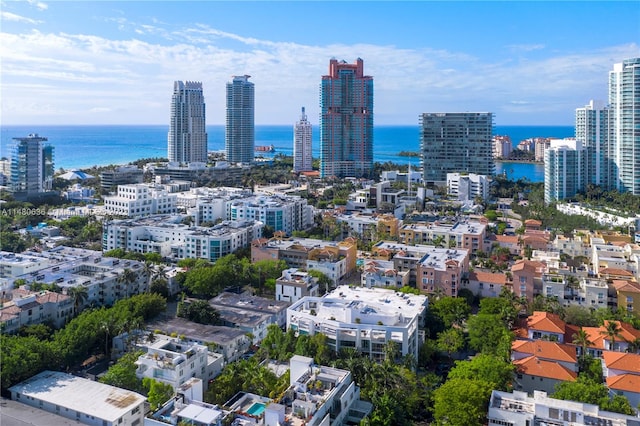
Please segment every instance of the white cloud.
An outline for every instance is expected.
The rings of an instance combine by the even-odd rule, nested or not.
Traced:
[[[546,45],[539,43],[537,44],[519,44],[507,45],[506,48],[514,52],[528,52],[545,49]]]
[[[44,21],[37,20],[30,18],[14,14],[10,12],[3,11],[1,12],[0,13],[0,18],[3,20],[17,22],[21,22],[35,25],[40,24]]]
[[[40,1],[34,0],[28,0],[28,3],[34,6],[39,10],[43,11],[48,9],[48,5],[45,3]]]
[[[317,121],[320,77],[328,72],[329,58],[334,57],[352,62],[359,56],[365,60],[365,73],[374,76],[376,123],[387,124],[389,119],[402,124],[417,123],[417,116],[425,111],[478,110],[496,112],[496,123],[514,122],[526,125],[536,111],[554,113],[570,125],[574,109],[606,94],[607,74],[612,64],[628,57],[637,56],[640,50],[636,43],[564,56],[559,55],[538,59],[512,59],[499,63],[489,63],[471,53],[426,48],[410,49],[389,45],[357,44],[307,45],[291,42],[277,42],[238,35],[199,25],[186,30],[168,31],[162,23],[139,25],[122,18],[117,24],[139,32],[137,38],[108,39],[97,35],[33,32],[24,34],[0,34],[0,53],[3,58],[1,87],[4,99],[22,98],[25,111],[2,104],[5,123],[45,120],[55,115],[57,123],[63,120],[92,123],[166,123],[173,80],[194,80],[203,82],[210,125],[224,123],[224,89],[231,75],[249,74],[256,85],[256,123],[261,124],[290,124],[297,119],[300,107],[304,105],[312,121]],[[41,112],[27,106],[37,104],[47,105]]]

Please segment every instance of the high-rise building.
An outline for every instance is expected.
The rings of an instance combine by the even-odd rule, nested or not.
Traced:
[[[586,183],[591,184],[600,185],[608,189],[617,179],[615,172],[616,170],[610,159],[613,158],[611,133],[612,127],[610,109],[606,107],[603,103],[591,100],[589,104],[582,108],[576,109],[575,122],[575,138],[585,147],[586,153],[586,172],[587,178]]]
[[[373,167],[373,77],[364,75],[362,59],[358,58],[355,64],[350,64],[334,59],[330,59],[329,74],[322,76],[320,92],[320,106],[321,110],[320,123],[320,144],[321,158],[320,171],[321,177],[335,176],[340,177],[371,177]]]
[[[28,195],[41,193],[51,190],[54,171],[54,148],[49,144],[44,144],[49,140],[36,134],[31,134],[26,137],[13,138],[13,144],[11,148],[11,168],[9,185],[11,192]]]
[[[572,138],[565,139],[551,139],[549,148],[544,151],[544,169],[545,173],[544,184],[544,194],[545,202],[549,203],[574,196],[585,187],[587,178],[586,173],[587,169],[586,152],[580,141]]]
[[[612,150],[614,166],[617,170],[617,180],[613,187],[621,192],[630,192],[635,195],[640,195],[640,63],[640,58],[633,58],[614,65],[613,69],[609,74],[609,105],[611,110],[613,146]]]
[[[312,169],[312,125],[307,119],[304,106],[302,107],[300,119],[294,126],[294,142],[293,146],[294,164],[294,172],[311,171]]]
[[[493,155],[493,114],[488,112],[467,112],[463,113],[423,113],[420,118],[420,131],[423,171],[425,184],[446,185],[447,173],[472,173],[491,176],[495,174],[495,165]]]
[[[254,119],[254,84],[248,81],[249,75],[233,76],[232,81],[227,83],[226,88],[226,126],[225,139],[226,157],[227,161],[234,163],[250,163],[254,161],[255,138]]]
[[[175,81],[171,107],[170,126],[168,134],[168,158],[170,162],[190,163],[195,162],[207,162],[207,140],[204,96],[201,82],[181,81]]]

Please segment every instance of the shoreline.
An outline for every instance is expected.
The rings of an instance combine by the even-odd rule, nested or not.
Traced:
[[[510,163],[529,164],[540,165],[544,165],[544,162],[540,161],[514,160],[495,159],[496,162],[506,163]]]

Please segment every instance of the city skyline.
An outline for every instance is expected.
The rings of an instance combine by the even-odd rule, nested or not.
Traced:
[[[255,124],[293,124],[301,105],[306,105],[310,123],[319,124],[318,81],[330,59],[364,58],[368,74],[376,80],[376,125],[416,125],[423,112],[493,111],[497,125],[571,125],[577,108],[593,100],[607,100],[607,75],[613,64],[640,55],[640,4],[636,2],[554,2],[552,11],[548,2],[181,2],[108,2],[2,2],[2,64],[0,68],[3,124],[166,124],[166,87],[176,80],[202,81],[207,97],[207,122],[214,125],[225,124],[225,84],[232,75],[250,74],[256,85]]]

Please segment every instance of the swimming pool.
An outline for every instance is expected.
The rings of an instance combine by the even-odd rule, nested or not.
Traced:
[[[247,411],[247,413],[255,416],[259,416],[264,412],[265,408],[265,404],[261,403],[255,403],[251,405]]]

